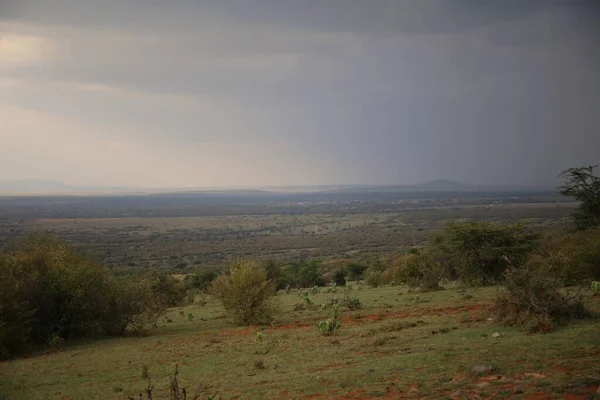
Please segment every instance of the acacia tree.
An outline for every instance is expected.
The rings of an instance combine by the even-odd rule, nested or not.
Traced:
[[[570,168],[562,172],[561,175],[566,181],[559,189],[560,193],[573,198],[581,202],[576,211],[571,214],[571,218],[577,230],[583,230],[600,225],[600,177],[594,175],[594,169],[599,165],[576,168]]]

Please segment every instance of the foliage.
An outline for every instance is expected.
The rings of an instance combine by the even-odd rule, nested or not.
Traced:
[[[262,262],[261,266],[266,270],[268,279],[275,284],[275,290],[279,290],[285,288],[288,283],[281,266],[275,259],[269,259]]]
[[[440,263],[432,252],[424,252],[409,258],[406,262],[403,269],[401,269],[402,274],[400,280],[411,287],[418,287],[422,290],[426,291],[431,290],[436,290],[440,289],[439,284],[444,275],[444,269]]]
[[[580,291],[570,294],[561,290],[563,286],[563,280],[554,265],[528,264],[516,269],[507,259],[509,266],[506,270],[504,284],[505,290],[497,295],[495,306],[496,319],[500,322],[508,325],[527,326],[530,332],[549,332],[554,325],[564,323],[571,319],[585,318],[588,314],[581,299]]]
[[[590,288],[594,296],[596,296],[600,295],[600,281],[594,281],[590,284]]]
[[[336,335],[338,331],[341,327],[340,315],[339,310],[339,305],[334,305],[332,308],[332,312],[330,316],[331,317],[324,321],[319,321],[317,324],[317,328],[319,332],[323,335],[327,336]]]
[[[556,276],[559,277],[564,285],[575,285],[582,284],[586,285],[593,280],[600,280],[600,229],[590,229],[580,232],[566,233],[548,237],[538,249],[529,257],[528,264],[551,265]]]
[[[594,175],[594,170],[598,165],[578,168],[570,168],[562,172],[561,175],[566,181],[563,185],[559,187],[560,193],[581,202],[576,211],[572,213],[571,218],[577,230],[584,230],[593,227],[600,226],[600,177]]]
[[[382,274],[380,271],[374,270],[368,270],[366,274],[365,280],[368,285],[375,288],[381,285],[382,283]]]
[[[252,260],[241,260],[232,264],[229,272],[216,278],[211,287],[211,292],[222,304],[228,314],[239,324],[245,325],[268,322],[272,320],[272,316],[278,311],[274,288],[275,284],[268,279],[267,271]]]
[[[485,222],[467,222],[465,223],[451,223],[447,224],[442,234],[437,240],[435,252],[437,257],[445,261],[448,275],[457,275],[461,282],[469,286],[486,285],[502,281],[507,264],[504,260],[508,257],[516,266],[522,265],[526,260],[529,254],[536,248],[538,235],[532,233],[519,224],[496,224]]]
[[[313,260],[301,265],[298,271],[297,276],[298,284],[302,287],[325,286],[325,282],[319,271],[320,261]]]
[[[188,289],[195,289],[203,291],[207,290],[210,286],[213,280],[218,276],[217,272],[213,269],[205,269],[193,274],[189,274],[185,276],[183,281],[185,285]]]
[[[333,282],[338,286],[345,286],[346,284],[346,274],[347,274],[346,270],[342,269],[337,269],[339,270],[336,270],[333,276]]]
[[[18,242],[12,252],[0,256],[0,328],[0,356],[5,357],[24,351],[33,344],[52,344],[79,337],[106,334],[122,334],[129,329],[140,330],[148,321],[154,321],[169,306],[174,305],[185,296],[182,284],[173,282],[174,278],[156,273],[134,278],[113,277],[107,269],[73,251],[66,243],[49,236],[29,236]],[[180,288],[181,292],[177,293],[175,288]]]
[[[362,279],[363,279],[363,275],[366,270],[367,270],[367,266],[362,264],[354,263],[352,263],[347,266],[347,271],[348,275],[347,276],[348,280],[354,281],[358,281]]]

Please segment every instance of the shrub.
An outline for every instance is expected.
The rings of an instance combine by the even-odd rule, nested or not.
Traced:
[[[339,306],[335,304],[332,308],[332,312],[330,318],[324,321],[319,321],[317,324],[317,328],[319,332],[323,335],[328,336],[335,335],[341,327],[341,324],[339,310]]]
[[[269,259],[262,262],[261,266],[266,270],[268,279],[275,284],[275,290],[279,290],[285,288],[288,284],[281,267],[275,259]]]
[[[207,270],[202,270],[194,274],[189,274],[185,276],[183,281],[185,286],[189,289],[195,289],[203,291],[207,290],[210,286],[212,282],[217,276],[217,272],[212,269],[205,269]]]
[[[577,285],[582,284],[587,286],[591,281],[600,279],[600,229],[589,229],[583,232],[578,232],[566,234],[561,234],[547,239],[530,257],[528,261],[529,264],[547,265],[551,266],[556,276],[561,279],[564,285]]]
[[[320,263],[314,260],[302,265],[301,265],[298,271],[298,284],[302,287],[325,286],[325,282],[323,278],[320,273],[319,269]]]
[[[372,287],[376,288],[382,284],[382,277],[381,279],[382,273],[376,270],[372,270],[367,272],[365,279],[366,283]]]
[[[590,286],[590,288],[594,296],[596,296],[600,295],[600,281],[593,281]]]
[[[523,226],[518,224],[510,225],[481,222],[470,222],[466,223],[451,223],[446,226],[442,235],[437,241],[435,250],[438,257],[446,258],[448,273],[456,273],[463,284],[472,286],[493,284],[502,280],[507,266],[505,260],[507,256],[515,266],[523,265],[529,255],[537,246],[537,240],[538,236],[527,231]]]
[[[185,294],[182,284],[174,278],[156,273],[134,278],[114,277],[106,267],[99,265],[73,251],[66,243],[48,236],[30,236],[18,242],[10,254],[0,255],[0,344],[0,357],[7,357],[24,351],[32,345],[52,344],[79,337],[107,334],[121,334],[130,329],[139,330],[148,322],[155,321],[166,308],[177,303]]]
[[[158,307],[154,301],[152,292],[149,281],[140,278],[135,279],[120,277],[115,277],[109,287],[109,299],[105,321],[105,329],[107,333],[112,334],[121,335],[128,331],[133,332],[140,332],[149,324],[156,325],[156,321],[164,311],[163,307]]]
[[[358,281],[362,279],[363,279],[363,275],[366,270],[367,270],[367,266],[362,264],[352,263],[347,266],[347,270],[348,274],[347,276],[348,280],[354,281]]]
[[[346,271],[343,269],[339,269],[334,273],[333,278],[333,282],[338,286],[345,286],[346,284]]]
[[[497,321],[508,325],[527,326],[530,332],[548,332],[557,324],[562,324],[572,319],[585,318],[588,314],[584,307],[579,290],[573,294],[560,292],[563,285],[560,276],[556,274],[552,267],[527,264],[519,269],[510,265],[505,274],[505,290],[497,295],[494,309]]]
[[[397,257],[392,260],[392,264],[381,276],[383,282],[388,283],[403,283],[413,288],[419,288],[422,290],[435,290],[439,289],[439,281],[443,278],[445,273],[442,264],[436,258],[434,252],[428,251],[417,254],[410,254]]]
[[[110,276],[108,270],[73,252],[65,243],[50,237],[36,237],[30,236],[19,242],[13,254],[2,257],[0,268],[2,277],[0,291],[0,317],[5,327],[8,346],[14,350],[28,343],[44,344],[55,338],[66,339],[102,333],[102,327],[108,288],[110,284]],[[16,332],[20,332],[19,336],[13,336]]]
[[[275,296],[274,283],[269,280],[266,271],[251,260],[242,260],[231,265],[229,273],[217,277],[211,287],[211,292],[222,304],[228,314],[233,318],[236,323],[244,325],[271,321],[278,308]]]

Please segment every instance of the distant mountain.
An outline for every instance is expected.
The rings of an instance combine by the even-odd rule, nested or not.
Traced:
[[[472,186],[458,182],[450,180],[439,179],[416,185],[412,185],[408,188],[423,191],[460,191],[475,190],[476,188]]]
[[[28,179],[0,181],[0,195],[80,195],[139,194],[192,195],[199,195],[211,197],[224,195],[251,198],[270,195],[299,194],[342,194],[375,193],[462,192],[491,191],[532,190],[554,190],[551,188],[539,187],[498,186],[488,185],[470,185],[455,181],[442,179],[411,185],[333,185],[311,186],[270,187],[260,188],[220,188],[216,187],[208,188],[147,188],[88,186],[75,186],[52,180]]]
[[[321,191],[334,192],[342,192],[351,193],[368,191],[369,192],[453,192],[478,190],[478,188],[473,186],[454,181],[440,179],[419,184],[409,185],[354,185],[331,187]]]

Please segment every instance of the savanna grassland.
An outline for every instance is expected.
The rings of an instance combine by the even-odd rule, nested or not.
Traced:
[[[144,198],[66,199],[0,199],[0,241],[7,243],[27,232],[50,232],[111,267],[132,269],[156,267],[186,270],[198,267],[226,265],[229,260],[248,256],[276,259],[283,262],[315,258],[368,260],[427,242],[432,231],[439,229],[448,221],[484,220],[494,222],[523,222],[539,230],[563,227],[574,204],[551,194],[522,195],[493,193],[486,197],[428,198],[388,199],[384,196],[364,201],[341,201],[337,198],[317,201],[275,201],[253,204],[231,204],[234,200],[220,200],[206,204],[188,199],[184,204],[159,197],[149,206]]]
[[[201,387],[202,399],[213,395],[225,399],[278,399],[299,398],[312,399],[397,398],[482,398],[591,399],[600,383],[600,334],[597,320],[580,321],[547,335],[528,335],[519,329],[498,326],[488,319],[496,288],[484,288],[467,297],[454,285],[438,292],[418,293],[402,286],[357,289],[353,284],[352,293],[360,298],[363,305],[361,310],[343,312],[339,335],[327,337],[317,333],[316,322],[329,314],[321,309],[293,311],[301,297],[295,291],[278,293],[284,312],[269,326],[233,327],[224,316],[221,306],[208,296],[198,297],[194,305],[171,309],[161,321],[159,328],[146,337],[111,338],[56,347],[29,357],[0,363],[0,391],[5,399],[126,399],[129,395],[135,398],[146,389],[148,382],[142,376],[145,365],[154,388],[154,398],[169,398],[169,380],[177,363],[179,369],[179,384],[192,392]],[[333,294],[324,290],[310,296],[316,305],[325,303]],[[590,308],[600,311],[600,298],[586,293],[585,300]],[[474,372],[474,366],[493,367],[481,373]]]
[[[496,193],[487,195],[373,196],[350,202],[340,198],[279,198],[248,201],[177,196],[0,198],[1,267],[8,273],[0,298],[0,310],[7,310],[0,324],[0,399],[150,399],[172,399],[174,370],[178,368],[177,384],[187,389],[188,399],[431,399],[594,399],[600,384],[600,330],[596,316],[600,313],[600,298],[588,281],[598,270],[598,229],[576,234],[566,229],[575,204],[553,194]],[[261,302],[245,301],[257,286],[279,307],[266,321],[240,324],[215,288],[233,288],[234,263],[244,258],[261,279],[248,275],[237,291],[229,293],[239,308],[259,308]],[[36,238],[13,251],[13,240],[48,232],[53,238]],[[526,299],[514,303],[513,295]]]

